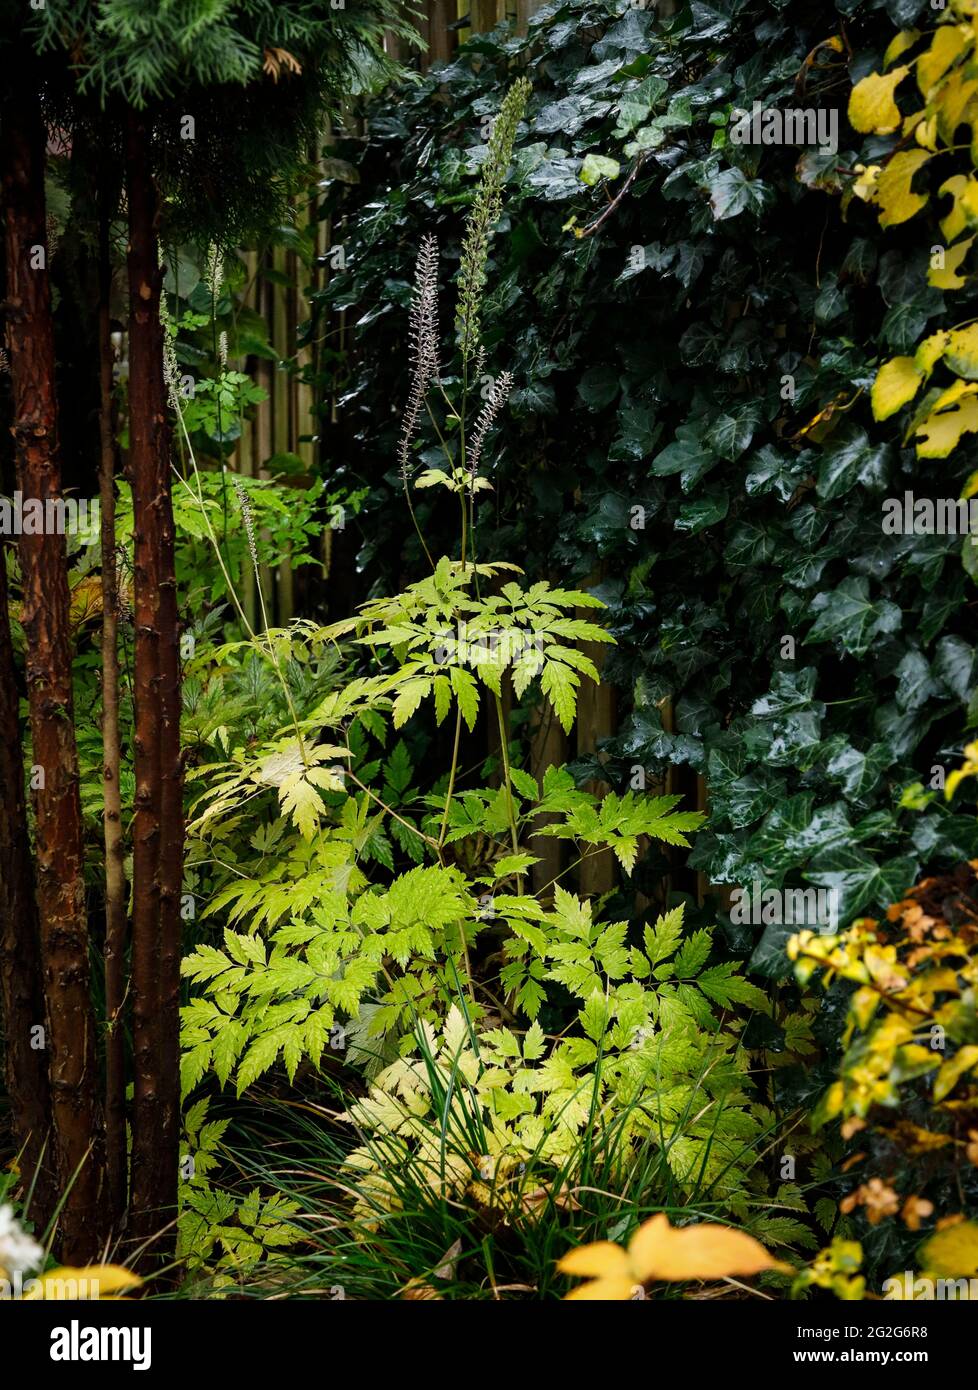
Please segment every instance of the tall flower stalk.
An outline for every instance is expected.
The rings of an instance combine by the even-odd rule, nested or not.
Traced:
[[[503,190],[512,157],[517,129],[532,89],[527,78],[519,78],[508,91],[492,128],[478,186],[466,223],[461,256],[455,324],[457,342],[462,361],[460,400],[452,401],[440,380],[438,300],[438,243],[430,234],[422,240],[417,260],[409,325],[411,381],[398,450],[400,473],[412,520],[428,560],[434,566],[411,501],[410,456],[425,410],[446,458],[447,470],[429,470],[418,482],[419,487],[440,483],[457,494],[461,521],[460,554],[463,569],[470,561],[478,576],[475,555],[475,501],[477,492],[490,485],[478,475],[488,435],[512,389],[513,376],[505,370],[491,384],[468,438],[466,425],[470,387],[482,377],[486,351],[481,342],[481,313],[492,234],[502,212]],[[512,844],[515,851],[517,836],[507,745],[508,734],[502,699],[495,697]],[[438,841],[439,848],[444,845],[457,776],[461,743],[462,715],[460,704],[457,710],[449,781]],[[448,429],[441,429],[429,402],[431,387],[436,387],[446,407]]]
[[[405,495],[414,525],[429,562],[433,566],[432,558],[419,526],[411,498],[410,481],[410,451],[432,383],[437,381],[439,372],[438,260],[439,252],[437,238],[427,234],[422,241],[416,264],[414,288],[409,321],[409,346],[411,366],[411,384],[403,421],[398,453],[399,466]]]
[[[493,126],[486,157],[481,170],[480,184],[469,217],[463,246],[458,280],[459,294],[456,315],[456,326],[459,346],[465,368],[479,350],[482,296],[484,291],[490,238],[502,212],[502,193],[512,154],[518,126],[530,95],[531,85],[528,79],[520,78],[509,89]]]

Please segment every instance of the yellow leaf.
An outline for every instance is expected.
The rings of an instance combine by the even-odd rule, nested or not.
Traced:
[[[139,1286],[143,1281],[132,1271],[118,1265],[96,1265],[84,1267],[57,1267],[37,1277],[29,1292],[23,1293],[24,1300],[58,1300],[67,1297],[75,1298],[77,1294],[66,1294],[66,1289],[88,1289],[88,1297],[97,1288],[97,1296],[114,1295],[120,1290]]]
[[[942,1064],[934,1080],[933,1097],[936,1102],[944,1099],[954,1088],[961,1077],[978,1063],[978,1045],[969,1045],[960,1048],[954,1056]]]
[[[978,1225],[972,1222],[963,1222],[933,1234],[920,1251],[921,1266],[941,1277],[970,1277],[978,1275]]]
[[[920,56],[917,62],[917,78],[919,89],[926,98],[931,88],[974,41],[968,31],[964,26],[944,25],[936,30],[930,48]]]
[[[924,119],[916,118],[909,118],[905,123],[904,134],[908,133],[908,123],[912,121],[909,127],[913,132],[917,144],[931,152],[935,152],[937,147],[937,119],[935,115]]]
[[[928,275],[928,284],[940,289],[958,289],[965,285],[966,277],[960,273],[960,268],[975,239],[974,235],[954,244],[945,251],[944,264],[940,269],[930,268]]]
[[[960,196],[959,207],[967,225],[973,225],[978,222],[978,180],[970,177]]]
[[[901,119],[894,97],[895,89],[910,70],[907,65],[902,65],[886,75],[871,74],[859,82],[853,89],[850,95],[848,110],[849,121],[856,130],[865,133],[890,134],[899,127]]]
[[[947,348],[949,340],[949,335],[947,331],[941,331],[924,338],[917,348],[914,360],[918,369],[925,377],[929,377],[936,363],[940,360]]]
[[[946,780],[945,793],[947,801],[951,799],[958,785],[968,777],[975,774],[965,769],[956,769],[949,774]]]
[[[827,1120],[833,1118],[842,1111],[845,1098],[845,1090],[843,1082],[838,1081],[831,1084],[826,1094],[823,1102],[823,1106]]]
[[[923,377],[912,357],[898,356],[883,364],[877,375],[872,388],[871,399],[874,418],[879,421],[884,420],[897,412],[915,396],[921,384]]]
[[[957,378],[953,384],[941,393],[933,403],[932,412],[936,413],[960,401],[962,397],[972,396],[978,388]]]
[[[715,1224],[700,1224],[677,1229],[672,1227],[664,1214],[660,1213],[641,1225],[629,1245],[629,1256],[633,1271],[639,1280],[697,1280],[754,1274],[767,1269],[785,1269],[756,1240],[745,1233]]]
[[[878,1008],[880,1001],[880,995],[876,990],[865,987],[856,991],[850,1002],[850,1009],[860,1028],[865,1031]]]
[[[604,1277],[625,1277],[629,1272],[629,1260],[624,1250],[617,1244],[607,1241],[602,1241],[572,1249],[560,1259],[557,1268],[562,1273],[599,1278]]]
[[[637,1284],[629,1278],[617,1277],[607,1277],[590,1281],[576,1288],[566,1295],[567,1301],[623,1301],[630,1300]]]
[[[917,439],[916,451],[920,458],[946,458],[958,444],[963,434],[978,431],[978,400],[971,396],[943,413],[932,413],[916,428],[915,435]]]
[[[877,165],[864,166],[858,163],[854,168],[858,176],[854,181],[852,187],[852,193],[863,201],[871,202],[875,199],[879,177],[882,171],[881,166]]]
[[[967,109],[978,90],[978,80],[965,76],[965,68],[958,68],[949,74],[943,83],[940,101],[937,105],[938,123],[942,137],[947,144],[953,144],[958,127],[963,123],[971,124],[972,120],[967,113]]]
[[[963,328],[950,331],[948,335],[948,342],[945,352],[946,364],[951,371],[969,380],[978,379],[978,323],[973,323]]]
[[[912,46],[920,36],[920,31],[914,29],[899,32],[890,43],[884,54],[883,63],[884,70],[893,62]]]
[[[962,198],[970,182],[978,187],[978,182],[960,173],[947,179],[940,185],[939,194],[950,196],[953,200],[951,210],[940,222],[942,233],[948,243],[954,241],[967,226],[967,219]]]
[[[880,225],[885,227],[898,225],[912,218],[928,201],[927,196],[911,192],[911,182],[914,176],[932,157],[926,150],[902,151],[892,157],[879,176],[876,187],[876,195],[881,209]]]

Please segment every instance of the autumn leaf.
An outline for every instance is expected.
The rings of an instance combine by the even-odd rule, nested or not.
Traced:
[[[96,1265],[84,1267],[56,1267],[37,1277],[23,1295],[24,1301],[57,1300],[78,1297],[76,1292],[69,1293],[65,1290],[84,1288],[94,1297],[113,1296],[123,1290],[140,1286],[142,1281],[133,1271],[117,1265]]]
[[[880,174],[876,184],[876,198],[880,207],[880,225],[886,227],[898,225],[912,218],[928,201],[927,195],[911,191],[911,182],[914,176],[933,156],[926,150],[902,151],[893,156]]]
[[[673,1227],[664,1213],[659,1213],[640,1226],[630,1241],[627,1251],[612,1242],[599,1242],[570,1251],[558,1264],[559,1272],[588,1277],[591,1282],[575,1289],[566,1297],[581,1300],[619,1300],[631,1298],[636,1287],[651,1281],[688,1281],[750,1275],[769,1269],[790,1272],[790,1267],[774,1259],[760,1243],[746,1233],[716,1224],[705,1223],[679,1228]]]
[[[871,398],[874,418],[881,421],[896,413],[916,395],[923,379],[922,374],[911,357],[899,356],[883,364],[879,371],[872,387]]]
[[[973,42],[973,38],[966,29],[953,25],[943,25],[936,30],[929,49],[921,55],[917,62],[916,76],[920,92],[926,99],[934,85],[947,71],[956,60]]]
[[[978,1226],[973,1222],[964,1221],[934,1233],[918,1253],[921,1267],[929,1273],[948,1278],[971,1277],[978,1275]]]
[[[664,1214],[659,1214],[641,1226],[630,1243],[629,1255],[642,1280],[654,1279],[673,1280],[722,1278],[733,1275],[751,1275],[767,1269],[785,1269],[760,1243],[746,1233],[716,1224],[702,1224],[674,1229]]]
[[[936,409],[915,430],[917,455],[923,458],[945,458],[953,451],[964,434],[978,431],[978,399],[972,394],[953,403],[944,399],[951,394],[947,392],[939,401],[952,407],[939,413]],[[964,391],[959,391],[958,396],[964,396]],[[964,383],[956,383],[963,388]],[[971,386],[970,391],[978,389]]]
[[[895,89],[910,70],[908,65],[901,65],[888,74],[871,74],[856,84],[850,95],[848,110],[849,120],[854,129],[864,133],[890,134],[900,126],[901,118],[894,96]]]
[[[931,286],[943,290],[962,288],[966,282],[966,276],[960,273],[960,268],[975,239],[973,235],[948,248],[944,255],[942,267],[931,267],[928,274],[928,282]]]

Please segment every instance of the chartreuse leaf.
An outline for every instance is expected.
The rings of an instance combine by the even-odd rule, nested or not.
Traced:
[[[929,152],[921,150],[899,152],[892,157],[884,167],[876,183],[876,199],[880,208],[880,225],[884,227],[896,226],[910,219],[925,206],[929,195],[912,191],[911,184],[914,177],[933,157]]]
[[[878,420],[885,420],[898,411],[916,395],[924,378],[912,357],[900,356],[887,361],[880,369],[873,384],[871,398],[874,417]]]
[[[958,445],[965,434],[978,432],[978,385],[967,385],[959,381],[955,387],[941,396],[931,414],[918,425],[914,433],[917,454],[923,458],[946,458]]]
[[[612,158],[593,153],[587,155],[583,161],[579,175],[581,181],[591,187],[604,179],[612,180],[618,177],[620,170],[620,165],[618,161]]]
[[[954,24],[940,25],[934,32],[929,48],[923,52],[917,60],[916,73],[919,90],[925,98],[929,97],[932,88],[952,65],[974,42],[974,37]]]
[[[894,97],[895,90],[910,70],[909,66],[903,64],[885,75],[872,73],[856,84],[850,95],[848,109],[849,120],[854,129],[864,133],[889,134],[898,129],[901,123],[901,116]]]
[[[644,942],[646,954],[653,967],[659,964],[675,952],[681,939],[684,913],[684,907],[681,905],[659,916],[653,926],[647,926],[644,931]]]
[[[943,265],[931,266],[928,272],[928,283],[938,289],[947,290],[962,288],[967,282],[967,277],[961,273],[961,267],[975,240],[974,236],[964,238],[948,248],[944,254]]]

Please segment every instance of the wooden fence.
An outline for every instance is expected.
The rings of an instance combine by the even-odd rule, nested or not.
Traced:
[[[248,288],[244,302],[266,321],[268,339],[279,361],[257,360],[257,381],[269,398],[258,407],[255,418],[243,431],[233,466],[247,476],[269,476],[263,465],[275,454],[291,453],[302,459],[310,471],[323,461],[319,445],[322,406],[302,370],[316,365],[316,345],[297,348],[297,329],[309,316],[309,296],[324,286],[329,276],[330,225],[317,217],[314,197],[307,206],[296,208],[296,223],[312,228],[316,260],[310,267],[300,263],[296,253],[281,246],[263,256],[260,264],[256,253],[247,256]],[[542,0],[470,0],[422,0],[412,8],[422,11],[418,26],[424,48],[411,50],[391,35],[386,46],[397,59],[426,71],[432,63],[448,60],[455,48],[473,32],[485,32],[504,19],[510,19],[522,32]],[[287,623],[294,613],[294,578],[290,565],[284,564],[262,576],[266,608],[273,623]],[[247,596],[250,619],[255,620],[255,595],[252,587]],[[329,570],[330,536],[324,537],[324,567]],[[336,327],[341,340],[348,330],[343,315]],[[311,158],[320,164],[317,151]]]

